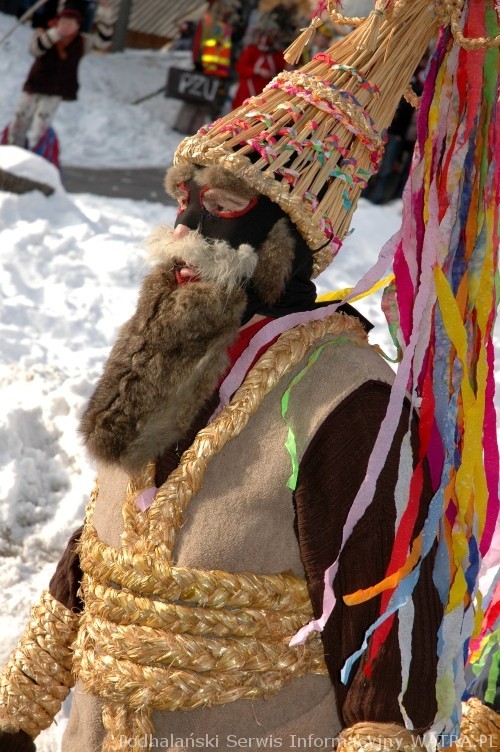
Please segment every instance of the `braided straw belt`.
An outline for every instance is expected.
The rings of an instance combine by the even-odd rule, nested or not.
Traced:
[[[256,363],[230,403],[196,438],[158,493],[146,515],[134,501],[144,488],[154,484],[154,466],[148,465],[140,476],[130,481],[123,508],[122,548],[113,548],[101,542],[91,521],[98,490],[92,495],[80,544],[80,558],[84,576],[82,584],[85,608],[75,649],[74,668],[86,691],[104,700],[103,724],[107,732],[103,748],[104,752],[119,749],[119,736],[133,740],[152,732],[151,717],[152,710],[183,710],[273,695],[294,678],[310,674],[327,675],[320,635],[315,635],[306,645],[289,648],[289,638],[313,615],[305,580],[288,573],[267,575],[201,570],[172,565],[172,553],[187,505],[201,485],[209,461],[231,439],[241,432],[264,398],[286,373],[328,334],[348,336],[353,343],[368,347],[361,324],[341,314],[333,314],[320,321],[306,323],[283,334]]]
[[[423,739],[416,731],[412,732],[396,724],[362,722],[344,730],[340,735],[336,752],[387,752],[394,749],[400,752],[407,752],[424,749]],[[472,698],[462,704],[462,719],[459,739],[452,746],[447,748],[448,752],[454,752],[487,750],[491,751],[500,749],[500,717],[498,713],[483,704],[476,698]]]
[[[472,749],[481,749],[496,750],[500,749],[500,715],[487,706],[482,704],[478,698],[471,698],[466,703],[462,703],[462,710],[463,714],[461,726],[461,738],[457,743],[457,749],[461,750]]]
[[[239,574],[174,567],[150,554],[134,554],[129,550],[111,548],[100,541],[91,523],[93,504],[90,504],[81,544],[81,564],[85,574],[82,585],[86,606],[75,647],[74,667],[85,690],[104,699],[103,723],[107,733],[103,750],[118,750],[119,738],[138,739],[151,732],[151,714],[153,710],[174,711],[272,695],[294,678],[308,674],[327,674],[320,635],[298,649],[288,647],[290,637],[312,614],[305,580],[288,574],[260,576],[249,573]]]
[[[9,733],[14,733],[22,729],[34,738],[44,729],[50,726],[74,683],[74,679],[71,672],[72,658],[71,646],[77,634],[80,616],[72,612],[56,600],[47,590],[41,597],[40,602],[33,607],[31,617],[23,635],[4,668],[0,681],[0,728]]]

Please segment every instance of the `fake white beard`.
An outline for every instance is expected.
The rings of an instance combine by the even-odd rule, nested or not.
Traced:
[[[151,259],[164,262],[172,261],[172,269],[177,262],[182,261],[188,266],[193,267],[197,270],[200,281],[210,283],[228,296],[250,279],[254,273],[258,262],[258,257],[254,248],[248,244],[242,244],[235,248],[225,241],[205,238],[199,231],[192,231],[181,239],[173,239],[173,229],[166,226],[162,226],[155,229],[147,239],[146,244]]]

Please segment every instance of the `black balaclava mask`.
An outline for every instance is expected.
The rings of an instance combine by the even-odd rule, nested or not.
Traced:
[[[203,194],[205,187],[200,186],[193,177],[181,184],[185,194],[185,200],[177,216],[175,226],[182,224],[193,230],[197,230],[206,238],[224,240],[236,249],[243,243],[250,244],[257,252],[279,220],[285,219],[288,224],[290,241],[294,242],[294,250],[291,273],[286,282],[283,292],[275,302],[268,304],[263,301],[255,284],[251,280],[246,284],[247,304],[241,323],[246,323],[256,314],[272,317],[277,317],[303,310],[310,310],[315,307],[316,289],[311,279],[313,259],[311,252],[306,243],[280,207],[265,196],[259,195],[252,199],[245,210],[221,215],[210,211],[203,206]],[[276,253],[284,252],[282,248],[276,248]]]

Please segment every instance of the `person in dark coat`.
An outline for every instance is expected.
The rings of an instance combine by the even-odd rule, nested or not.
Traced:
[[[112,38],[112,10],[107,6],[101,6],[97,22],[97,32],[91,36],[80,31],[83,18],[81,11],[68,5],[50,22],[48,27],[36,30],[30,45],[30,52],[36,57],[26,80],[12,120],[7,128],[5,140],[8,144],[19,146],[34,150],[48,131],[61,101],[76,101],[79,86],[78,79],[78,69],[80,61],[85,54],[93,48],[106,49],[110,45]]]

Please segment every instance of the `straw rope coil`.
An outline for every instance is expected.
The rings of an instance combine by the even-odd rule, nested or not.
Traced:
[[[72,672],[72,645],[77,633],[80,616],[72,612],[56,600],[47,590],[32,610],[31,617],[23,635],[4,668],[0,682],[0,726],[2,730],[12,733],[21,729],[34,738],[44,729],[50,726],[74,683]]]
[[[441,25],[450,26],[455,42],[466,50],[472,51],[484,48],[500,47],[500,34],[493,37],[479,37],[473,38],[465,37],[461,28],[461,19],[464,6],[464,0],[436,0],[436,6],[437,12]]]
[[[481,703],[479,699],[475,698],[470,698],[466,703],[462,703],[461,739],[457,744],[458,749],[490,749],[488,750],[500,749],[500,715],[487,706]]]
[[[385,130],[391,122],[401,97],[438,27],[434,4],[429,0],[400,0],[385,10],[377,9],[377,48],[373,51],[366,48],[364,38],[373,31],[370,16],[354,31],[297,71],[280,74],[266,87],[261,95],[247,100],[242,107],[187,138],[179,145],[175,157],[177,163],[186,161],[201,165],[217,163],[239,175],[255,189],[277,203],[290,217],[314,252],[314,277],[329,265],[349,230],[351,219],[360,193],[379,166],[383,153]]]
[[[320,637],[299,650],[288,648],[288,642],[295,626],[311,617],[311,609],[305,581],[291,575],[260,576],[251,574],[233,574],[172,567],[148,554],[127,556],[128,552],[107,547],[99,541],[91,524],[87,522],[81,542],[82,569],[92,569],[92,575],[85,574],[82,585],[86,607],[75,648],[75,669],[86,690],[104,699],[106,708],[107,748],[114,749],[111,740],[125,734],[130,738],[147,733],[152,709],[171,711],[258,697],[275,693],[294,677],[310,673],[327,674]],[[117,709],[119,705],[141,711],[141,716],[120,714]],[[100,576],[105,576],[112,586],[99,581]],[[133,720],[133,727],[124,725],[128,718]]]
[[[342,731],[339,737],[337,752],[385,752],[392,749],[402,752],[409,752],[416,749],[415,740],[416,734],[412,734],[400,725],[387,723],[360,722]]]
[[[389,749],[395,749],[406,752],[423,748],[423,739],[415,732],[411,732],[396,724],[372,723],[360,722],[341,732],[336,752],[385,752]],[[478,698],[472,698],[462,704],[462,720],[460,730],[460,737],[453,746],[448,748],[452,752],[460,752],[464,750],[492,750],[500,749],[500,716],[492,709],[482,704]]]
[[[291,574],[262,575],[191,569],[172,565],[173,547],[189,501],[200,488],[210,459],[243,429],[271,389],[316,344],[333,335],[347,336],[361,346],[368,346],[362,324],[341,314],[333,314],[320,321],[306,323],[283,334],[256,363],[231,401],[207,427],[198,433],[192,446],[182,455],[179,465],[159,490],[147,514],[142,513],[134,500],[154,478],[154,466],[149,466],[129,484],[124,502],[122,548],[113,548],[100,541],[91,520],[99,490],[93,491],[80,544],[80,559],[84,575],[82,586],[85,608],[74,654],[74,668],[86,690],[104,699],[103,723],[106,730],[105,752],[118,749],[118,738],[124,735],[132,739],[151,732],[151,711],[186,709],[272,695],[294,678],[312,673],[327,675],[320,635],[316,635],[304,646],[289,648],[289,639],[312,615],[306,581]]]
[[[349,26],[356,28],[368,19],[366,16],[347,16],[340,11],[338,0],[328,0],[327,5],[327,11],[333,23]]]

